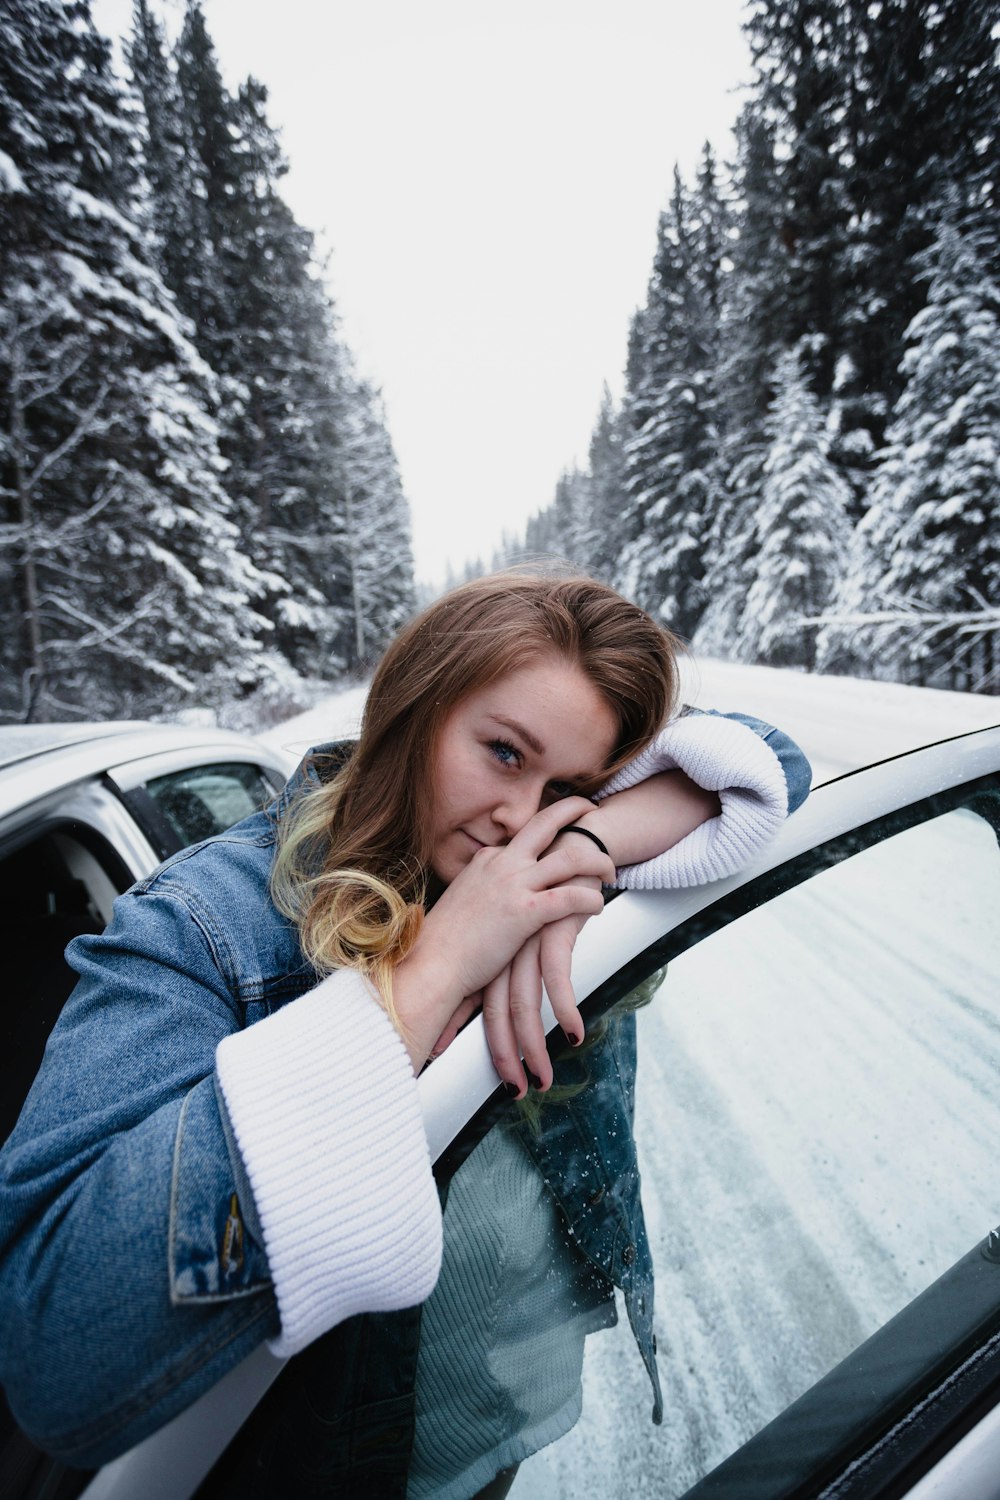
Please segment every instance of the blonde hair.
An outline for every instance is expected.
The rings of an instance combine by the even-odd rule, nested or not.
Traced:
[[[272,896],[278,908],[298,925],[303,952],[319,974],[350,966],[368,975],[377,986],[395,1023],[391,974],[418,937],[428,891],[429,807],[432,768],[440,729],[455,706],[470,693],[553,651],[584,671],[614,713],[618,730],[613,751],[591,791],[647,745],[674,709],[677,694],[676,639],[641,610],[604,585],[588,578],[513,570],[473,580],[438,599],[399,633],[377,667],[368,696],[357,746],[345,765],[330,777],[319,760],[310,768],[302,791],[279,821],[277,856],[272,875]]]

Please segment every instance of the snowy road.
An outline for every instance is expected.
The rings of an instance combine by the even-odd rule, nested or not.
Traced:
[[[516,1500],[677,1496],[771,1418],[959,1257],[1000,1219],[1000,1175],[995,1164],[1000,1071],[1000,859],[992,830],[969,813],[952,813],[824,873],[676,959],[654,1004],[640,1015],[639,1143],[647,1220],[657,1273],[657,1334],[667,1416],[661,1428],[651,1426],[651,1393],[627,1325],[589,1340],[583,1418],[573,1433],[523,1466],[511,1492]],[[684,698],[703,707],[740,708],[778,724],[800,741],[814,763],[816,782],[921,744],[1000,721],[998,699],[701,661],[685,671]],[[267,736],[295,748],[355,730],[365,691],[356,687]]]

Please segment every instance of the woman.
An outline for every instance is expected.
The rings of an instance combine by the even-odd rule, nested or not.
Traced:
[[[569,1041],[584,1039],[568,976],[574,935],[602,905],[600,884],[691,883],[729,873],[761,846],[804,792],[809,768],[774,730],[708,715],[668,721],[677,697],[674,642],[641,611],[591,580],[504,575],[471,583],[440,600],[402,632],[375,673],[359,744],[348,760],[314,753],[271,810],[172,860],[119,901],[111,928],[70,948],[81,980],[54,1033],[41,1071],[0,1162],[0,1254],[5,1293],[0,1369],[18,1420],[40,1443],[75,1464],[101,1463],[169,1419],[265,1337],[279,1354],[304,1353],[271,1422],[262,1414],[253,1474],[296,1462],[338,1493],[403,1493],[418,1402],[415,1491],[470,1494],[573,1416],[572,1369],[534,1429],[477,1434],[433,1473],[447,1406],[448,1318],[421,1343],[415,1317],[356,1317],[418,1307],[436,1285],[443,1224],[422,1130],[414,1075],[481,1003],[497,1068],[512,1097],[525,1095],[525,1065],[543,1094],[554,1076],[537,1015],[543,978]],[[629,1058],[634,1038],[626,1026],[586,1056],[589,1086],[512,1144],[531,1153],[547,1205],[558,1200],[581,1253],[560,1229],[554,1252],[560,1296],[588,1291],[583,1332],[606,1321],[611,1282],[621,1285],[653,1382],[651,1278],[631,1149]],[[574,1218],[583,1167],[573,1156],[583,1120],[611,1190]],[[441,1286],[463,1299],[462,1209]]]

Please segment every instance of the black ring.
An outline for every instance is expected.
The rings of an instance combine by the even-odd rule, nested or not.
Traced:
[[[609,851],[604,843],[596,834],[589,830],[578,825],[566,825],[559,832],[575,832],[581,834],[591,840],[606,857],[611,858]]]

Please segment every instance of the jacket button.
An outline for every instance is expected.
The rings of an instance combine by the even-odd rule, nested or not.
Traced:
[[[605,1189],[602,1185],[590,1195],[587,1201],[590,1206],[596,1206],[601,1202],[605,1194]]]
[[[626,1266],[631,1266],[635,1259],[635,1247],[632,1243],[626,1245],[622,1252],[622,1263]]]

